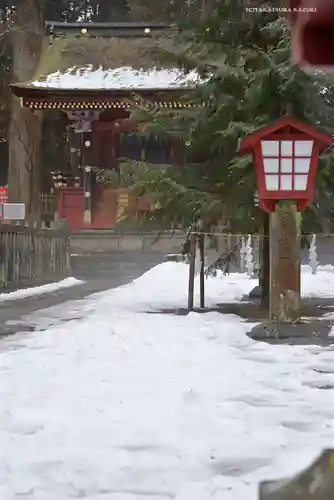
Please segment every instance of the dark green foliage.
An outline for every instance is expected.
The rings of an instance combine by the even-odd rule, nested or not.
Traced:
[[[290,33],[286,20],[273,13],[246,13],[238,4],[228,5],[222,0],[217,10],[207,19],[189,27],[183,26],[177,34],[162,41],[159,59],[175,60],[175,65],[187,70],[196,69],[207,81],[186,97],[194,106],[184,112],[148,111],[144,105],[134,113],[144,124],[144,132],[178,137],[188,146],[187,165],[180,167],[171,166],[157,175],[154,169],[133,187],[138,194],[154,195],[159,207],[150,214],[151,218],[179,225],[184,228],[194,225],[200,218],[204,223],[206,230],[213,230],[219,225],[226,230],[250,232],[262,229],[262,219],[260,210],[254,206],[255,183],[251,160],[237,155],[238,145],[244,135],[284,115],[289,114],[331,133],[334,127],[333,110],[334,87],[330,77],[320,73],[308,75],[290,62]],[[317,192],[315,202],[305,213],[304,222],[311,230],[321,227],[329,218],[334,205],[332,200],[333,158],[332,153],[326,153],[322,159],[317,180]]]

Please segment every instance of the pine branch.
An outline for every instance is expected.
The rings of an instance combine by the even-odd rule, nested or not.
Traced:
[[[207,277],[210,276],[217,277],[217,270],[221,271],[225,275],[230,272],[230,268],[232,264],[236,264],[236,260],[237,258],[236,254],[240,247],[240,242],[233,247],[233,248],[228,251],[221,254],[216,261],[206,268],[205,273]]]

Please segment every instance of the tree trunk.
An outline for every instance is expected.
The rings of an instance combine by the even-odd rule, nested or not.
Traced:
[[[40,160],[42,116],[37,112],[33,113],[30,109],[22,107],[19,99],[12,96],[11,119],[9,133],[9,161],[8,182],[9,202],[25,203],[27,218],[37,220],[40,215]],[[13,52],[12,73],[12,81],[17,82],[25,82],[33,77],[39,61],[42,47],[43,31],[42,13],[39,0],[21,0],[18,4],[14,23],[11,33],[11,40]]]

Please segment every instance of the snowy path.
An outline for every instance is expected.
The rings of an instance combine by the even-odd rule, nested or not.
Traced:
[[[152,267],[164,260],[163,254],[156,252],[148,252],[144,254],[134,251],[119,251],[101,252],[93,254],[73,256],[71,260],[73,276],[81,282],[78,286],[66,287],[60,287],[55,284],[39,287],[43,290],[48,288],[55,289],[50,293],[33,293],[37,288],[30,289],[26,294],[24,289],[5,295],[0,294],[0,337],[15,333],[23,329],[34,330],[34,323],[26,320],[26,316],[34,312],[38,315],[39,311],[61,304],[63,309],[65,303],[79,300],[97,292],[120,286],[133,280]],[[74,278],[69,278],[64,282],[71,282]]]
[[[319,388],[334,385],[334,352],[332,348],[276,346],[253,342],[244,334],[253,327],[234,316],[214,313],[179,316],[148,314],[142,311],[176,303],[181,307],[187,294],[187,268],[182,264],[167,263],[157,267],[128,286],[99,294],[77,304],[73,310],[55,307],[52,314],[39,318],[40,326],[48,329],[28,335],[22,334],[5,339],[0,346],[0,499],[67,500],[78,498],[93,500],[256,500],[258,481],[291,473],[307,465],[321,449],[334,444],[334,391]],[[209,301],[237,300],[254,285],[244,276],[232,275],[223,279],[210,279],[207,284]],[[318,293],[334,297],[334,272],[329,270],[315,276],[303,275],[303,295]],[[62,322],[61,314],[66,314],[68,322]]]

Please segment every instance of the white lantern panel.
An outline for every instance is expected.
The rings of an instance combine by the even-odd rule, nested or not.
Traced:
[[[277,158],[265,158],[263,159],[264,167],[264,172],[267,173],[278,173],[279,171],[279,159]]]
[[[292,174],[290,175],[282,175],[280,179],[280,188],[281,190],[290,191],[292,190]]]
[[[279,155],[279,142],[277,141],[271,141],[267,140],[269,141],[261,141],[262,156],[265,157],[269,156],[270,157],[278,157]]]
[[[308,173],[310,168],[310,166],[311,158],[295,158],[294,163],[294,172],[297,173]]]
[[[292,157],[293,153],[293,141],[281,141],[281,156],[288,156]]]
[[[294,178],[294,190],[299,191],[306,191],[307,187],[308,176],[306,175],[295,175]]]
[[[310,157],[312,156],[313,144],[314,141],[310,140],[305,141],[301,140],[302,141],[295,141],[295,145],[294,154],[295,157]]]
[[[266,190],[269,191],[278,191],[279,189],[279,176],[277,175],[265,175],[265,182]]]
[[[281,166],[280,171],[284,173],[292,173],[293,168],[292,170],[293,165],[292,158],[282,158],[281,161]]]

